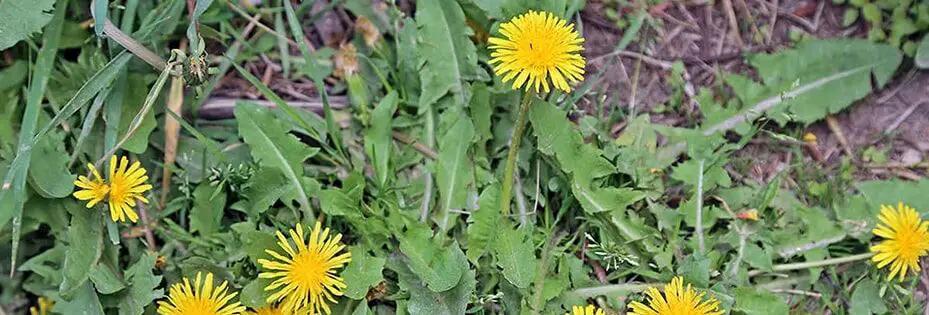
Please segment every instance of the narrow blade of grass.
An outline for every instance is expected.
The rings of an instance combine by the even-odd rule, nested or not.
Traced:
[[[53,18],[44,31],[42,47],[39,51],[27,96],[25,109],[19,136],[18,153],[0,189],[0,204],[5,204],[4,199],[13,198],[13,209],[0,209],[0,211],[11,211],[12,215],[0,215],[0,217],[7,217],[12,218],[13,228],[10,277],[16,272],[17,255],[20,239],[23,208],[25,200],[25,191],[26,177],[30,162],[32,148],[35,142],[34,138],[38,118],[45,92],[57,53],[64,22],[64,14],[67,10],[68,0],[59,0],[56,4],[56,10]]]
[[[74,114],[93,97],[112,82],[123,68],[125,67],[132,56],[127,50],[118,55],[91,77],[78,91],[54,118],[40,130],[30,142],[30,146],[52,129],[58,125],[64,120],[70,117]]]
[[[316,65],[314,55],[310,50],[306,43],[304,33],[290,1],[283,1],[288,22],[292,33],[296,41],[305,61],[305,65],[322,99],[324,107],[324,113],[328,132],[335,146],[339,153],[343,158],[348,159],[342,147],[341,137],[331,109],[323,80],[324,76],[321,71]]]
[[[111,147],[94,165],[99,168],[102,163],[106,160],[128,141],[138,128],[158,97],[166,82],[171,73],[172,67],[168,65],[162,72],[146,97],[143,106],[130,123],[129,128],[126,133],[115,146]]]
[[[96,97],[87,113],[83,122],[81,125],[81,130],[75,144],[69,166],[70,168],[76,162],[82,151],[84,145],[94,126],[96,121],[99,116],[100,110],[103,106],[106,95],[110,93],[104,93],[100,94]]]

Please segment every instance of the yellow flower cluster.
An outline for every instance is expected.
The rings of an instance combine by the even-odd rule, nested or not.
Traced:
[[[246,313],[245,308],[239,302],[229,303],[237,293],[227,293],[227,285],[225,281],[218,287],[213,289],[213,274],[207,274],[203,282],[198,272],[192,290],[188,278],[184,278],[183,284],[174,284],[169,293],[168,300],[159,302],[158,314],[163,315],[232,315],[243,314],[266,315],[303,314],[330,314],[329,303],[337,303],[335,296],[341,296],[346,285],[341,277],[337,275],[337,271],[351,261],[351,253],[341,253],[345,247],[341,242],[342,234],[330,235],[329,228],[323,229],[318,221],[310,234],[306,236],[304,228],[299,222],[295,228],[288,231],[290,239],[278,230],[278,246],[283,250],[283,254],[270,249],[266,251],[274,260],[261,259],[257,262],[266,270],[259,274],[259,278],[276,280],[263,289],[271,293],[267,300],[268,306]]]
[[[124,155],[117,164],[117,157],[113,156],[110,160],[108,178],[109,182],[105,182],[96,168],[91,163],[87,165],[92,174],[93,179],[83,176],[79,176],[78,180],[73,183],[81,189],[72,195],[79,200],[87,200],[87,209],[107,199],[111,218],[114,222],[122,222],[127,218],[134,223],[138,221],[138,215],[133,209],[137,201],[149,203],[143,194],[153,187],[147,183],[148,177],[145,169],[141,167],[140,162],[136,161],[130,165],[128,160]]]

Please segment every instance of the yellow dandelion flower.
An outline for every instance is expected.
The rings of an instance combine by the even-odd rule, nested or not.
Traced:
[[[37,305],[29,308],[30,315],[46,315],[50,314],[51,310],[55,303],[50,299],[43,297],[39,297],[37,301]]]
[[[109,197],[108,201],[111,217],[113,221],[124,221],[127,217],[132,223],[137,222],[138,218],[137,214],[133,209],[137,200],[148,204],[148,200],[141,195],[153,187],[147,183],[146,169],[142,168],[139,161],[136,161],[129,167],[129,161],[124,155],[117,166],[117,159],[114,155],[110,160],[109,171]]]
[[[97,169],[92,164],[88,163],[88,169],[92,171],[93,180],[85,176],[81,175],[74,183],[77,187],[83,188],[73,193],[74,197],[79,200],[89,200],[86,207],[90,208],[104,200],[109,190],[109,186],[104,181]]]
[[[664,297],[655,286],[646,290],[649,299],[649,306],[639,302],[634,302],[630,303],[631,311],[626,315],[723,315],[723,311],[718,310],[719,302],[716,298],[710,297],[705,300],[703,299],[705,292],[698,293],[688,284],[685,291],[682,277],[674,277],[669,285],[668,283],[664,289]]]
[[[597,307],[593,305],[588,305],[586,306],[572,306],[572,312],[566,313],[564,315],[605,315],[604,310]]]
[[[918,263],[920,257],[925,256],[929,250],[929,221],[922,221],[916,210],[900,202],[895,210],[892,206],[882,205],[879,217],[881,223],[873,230],[873,234],[886,239],[879,244],[871,247],[870,251],[877,254],[871,260],[876,263],[878,268],[883,268],[890,263],[890,272],[888,279],[892,279],[899,274],[899,281],[903,281],[908,270],[915,272],[920,270]]]
[[[288,232],[296,247],[291,245],[282,232],[277,231],[278,245],[286,252],[286,256],[272,250],[265,250],[269,255],[274,256],[275,260],[259,259],[259,264],[269,271],[258,274],[260,278],[275,279],[265,290],[274,292],[266,301],[270,303],[281,301],[280,307],[289,312],[305,309],[314,314],[331,313],[327,301],[337,303],[333,296],[341,296],[346,286],[342,278],[335,274],[337,270],[352,260],[350,253],[338,254],[345,246],[340,243],[342,234],[330,235],[330,229],[321,230],[321,225],[318,221],[310,233],[309,244],[305,238],[303,225],[297,223],[296,230],[292,229]]]
[[[168,301],[159,301],[157,313],[161,315],[236,315],[241,314],[245,311],[245,307],[240,304],[240,302],[229,303],[237,294],[236,292],[227,293],[227,282],[223,281],[218,287],[214,288],[213,283],[213,273],[207,273],[204,280],[198,271],[192,288],[188,278],[183,278],[183,284],[177,283],[172,285],[169,292]]]
[[[583,80],[586,62],[580,54],[584,40],[575,29],[573,25],[549,12],[530,11],[500,25],[499,33],[507,38],[489,37],[492,60],[488,61],[493,65],[494,71],[505,82],[513,80],[513,89],[520,89],[524,84],[527,91],[533,87],[537,93],[541,85],[543,92],[549,92],[549,79],[555,88],[568,92],[572,90],[569,84]]]

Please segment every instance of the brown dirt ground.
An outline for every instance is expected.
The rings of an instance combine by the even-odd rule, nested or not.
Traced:
[[[788,34],[791,29],[805,30],[816,38],[856,37],[863,38],[867,30],[863,24],[844,29],[840,25],[844,8],[829,1],[770,0],[723,0],[710,5],[702,1],[673,2],[669,5],[657,5],[649,9],[659,28],[647,30],[644,38],[654,39],[646,42],[637,41],[626,48],[665,62],[681,59],[687,60],[688,82],[695,87],[717,85],[715,72],[724,71],[752,74],[739,55],[740,51],[774,51],[791,45]],[[922,104],[929,101],[929,73],[909,70],[909,66],[905,61],[893,80],[884,88],[834,116],[838,128],[831,128],[824,120],[806,127],[805,131],[814,133],[818,139],[817,149],[828,165],[836,165],[846,153],[836,133],[843,134],[849,150],[860,158],[860,153],[871,146],[887,151],[889,162],[911,164],[923,161],[929,149],[929,107]],[[581,14],[590,74],[604,73],[598,88],[617,92],[606,101],[607,106],[630,106],[637,58],[623,56],[617,63],[607,64],[608,58],[597,58],[612,53],[623,32],[603,15],[604,2],[591,0]],[[654,61],[642,63],[632,104],[640,112],[666,102],[670,91],[666,80],[668,72]],[[758,141],[745,148],[740,154],[750,156],[755,160],[745,175],[763,182],[797,158],[770,147],[771,141]],[[902,168],[888,170],[881,168],[866,168],[858,176],[862,178],[897,176],[909,179],[918,179],[924,177],[919,170]],[[682,113],[652,115],[653,121],[674,124],[690,121],[696,109],[684,106]],[[740,28],[738,41],[730,32],[726,3],[732,3],[732,11]],[[812,161],[812,155],[806,151],[803,161]],[[758,32],[761,41],[750,40]],[[774,31],[767,35],[774,21]],[[773,2],[780,2],[774,11]],[[772,12],[778,12],[775,21]]]

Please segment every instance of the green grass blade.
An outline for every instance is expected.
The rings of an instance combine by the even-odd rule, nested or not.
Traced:
[[[292,33],[306,62],[305,66],[309,68],[308,72],[318,90],[319,95],[321,96],[324,107],[324,113],[328,132],[336,148],[341,156],[347,159],[347,156],[342,147],[341,137],[332,112],[323,80],[324,76],[322,72],[314,61],[314,55],[310,50],[306,43],[304,33],[290,1],[283,1],[288,22]]]
[[[81,125],[81,130],[74,147],[71,159],[69,163],[70,168],[78,158],[82,149],[94,126],[96,121],[99,116],[100,110],[103,106],[107,93],[102,93],[96,97],[87,113],[83,122]]]
[[[152,88],[148,93],[141,109],[132,120],[126,133],[115,146],[111,147],[104,156],[94,164],[99,168],[101,164],[117,151],[121,147],[125,144],[138,129],[144,118],[151,109],[154,103],[164,86],[172,70],[172,66],[167,66],[162,72]]]
[[[27,101],[20,132],[18,153],[12,164],[0,190],[0,204],[6,204],[4,198],[13,198],[13,209],[0,209],[0,211],[11,211],[13,215],[1,217],[11,217],[13,221],[13,230],[11,260],[11,277],[16,269],[17,255],[21,233],[22,213],[25,200],[25,188],[27,173],[31,157],[31,150],[35,142],[34,135],[45,92],[57,53],[65,18],[64,14],[67,10],[68,0],[59,0],[56,5],[54,17],[44,30],[43,45],[39,51],[27,96]]]
[[[278,47],[281,59],[281,63],[283,71],[283,76],[286,78],[290,78],[290,55],[289,48],[286,38],[277,38]],[[283,16],[280,11],[275,14],[275,30],[280,34],[286,36],[287,30],[284,24],[283,20]]]
[[[232,64],[240,74],[254,86],[268,99],[295,121],[303,128],[316,140],[322,142],[320,135],[316,133],[316,131],[303,117],[298,114],[296,109],[291,106],[265,85],[256,77],[240,66],[234,63]]]
[[[125,66],[132,56],[128,51],[124,51],[108,63],[88,80],[78,91],[56,116],[37,133],[30,143],[31,146],[40,138],[63,121],[74,114],[85,104],[100,91],[111,83]]]

